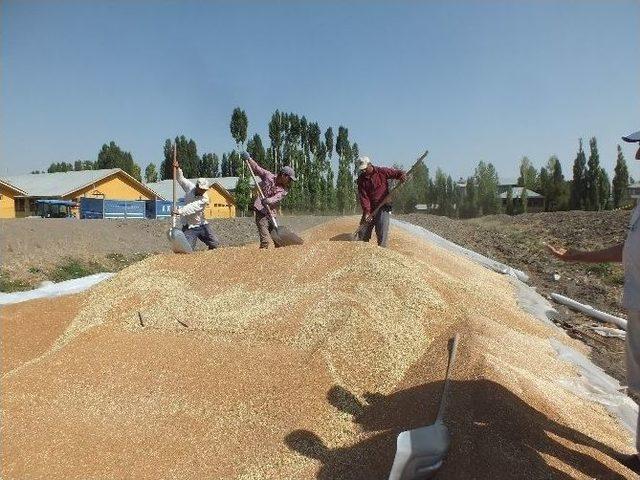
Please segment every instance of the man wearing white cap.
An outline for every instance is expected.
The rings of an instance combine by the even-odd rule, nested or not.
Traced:
[[[628,311],[626,342],[626,353],[627,383],[629,388],[640,393],[640,200],[631,215],[627,237],[624,242],[605,249],[593,251],[582,251],[548,246],[549,250],[556,256],[565,261],[576,261],[593,263],[614,262],[622,262],[624,267],[624,282],[623,305]],[[623,464],[636,473],[640,473],[640,458],[637,454],[622,456],[620,459]],[[621,139],[630,143],[640,143],[640,130]],[[640,419],[639,417],[636,438],[636,452],[640,452]],[[640,147],[635,156],[636,160],[640,160]]]
[[[184,201],[184,205],[176,209],[176,213],[181,215],[182,229],[191,246],[194,251],[198,238],[207,245],[210,250],[220,247],[220,242],[205,218],[204,211],[205,207],[209,204],[209,198],[206,192],[210,186],[208,180],[204,178],[198,178],[195,184],[185,178],[177,160],[174,165],[177,169],[176,180],[185,192]]]
[[[392,206],[388,203],[382,206],[373,217],[372,213],[382,202],[389,193],[388,179],[396,179],[402,182],[406,181],[406,175],[401,169],[373,166],[368,156],[362,156],[358,158],[357,163],[360,173],[357,181],[359,198],[363,213],[360,224],[366,224],[360,239],[366,242],[370,240],[374,226],[376,233],[378,246],[386,247],[388,242],[389,216]]]

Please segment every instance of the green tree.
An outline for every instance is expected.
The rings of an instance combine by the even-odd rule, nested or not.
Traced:
[[[284,129],[283,122],[283,116],[277,109],[272,116],[268,126],[270,142],[271,142],[271,148],[273,160],[273,165],[268,165],[273,171],[277,171],[279,168],[279,161],[281,158],[281,145],[282,147]]]
[[[500,201],[498,193],[499,178],[494,166],[490,163],[485,163],[484,161],[480,161],[476,169],[475,174],[478,190],[478,198],[479,214],[484,215],[500,213]]]
[[[264,148],[262,142],[260,135],[254,134],[247,144],[247,151],[252,158],[262,166],[266,166],[266,153]]]
[[[538,182],[537,175],[537,170],[532,164],[528,157],[524,156],[521,160],[519,169],[520,173],[517,183],[518,186],[522,186],[531,190],[535,189]]]
[[[321,131],[318,123],[311,122],[308,126],[308,132],[307,136],[309,148],[311,153],[315,154],[321,142],[320,138],[321,134]],[[326,145],[324,145],[325,153],[326,151]]]
[[[600,210],[600,200],[599,196],[600,192],[600,181],[601,171],[599,163],[599,157],[596,138],[592,137],[590,140],[590,154],[588,162],[588,169],[586,173],[586,184],[587,198],[586,207],[590,210]]]
[[[478,212],[478,203],[477,184],[476,186],[477,179],[474,177],[468,177],[465,188],[465,193],[463,201],[463,205],[461,211],[461,216],[465,218],[473,218],[477,216]]]
[[[520,209],[522,213],[527,213],[528,207],[528,189],[525,187],[523,187],[520,199]]]
[[[549,211],[549,205],[551,198],[551,189],[552,185],[550,176],[546,167],[541,167],[538,178],[538,187],[537,192],[544,196],[544,211]]]
[[[598,186],[599,210],[607,210],[611,208],[611,203],[610,199],[611,195],[611,184],[608,175],[605,170],[601,168],[600,173],[598,180]]]
[[[197,153],[197,145],[193,139],[188,139],[183,135],[175,137],[173,144],[170,139],[165,139],[164,150],[164,159],[160,167],[161,179],[171,179],[173,175],[173,146],[176,145],[176,157],[186,178],[197,178],[199,174],[201,160]]]
[[[241,150],[241,145],[243,145],[246,140],[247,136],[248,122],[246,114],[243,110],[236,106],[232,113],[230,124],[230,131],[232,136],[236,143],[238,152]]]
[[[586,206],[587,198],[586,175],[586,157],[583,148],[582,139],[579,139],[579,148],[573,166],[573,179],[571,185],[570,201],[569,204],[570,208],[576,210],[584,209]]]
[[[437,167],[436,171],[434,183],[435,197],[435,213],[442,216],[446,215],[448,209],[447,188],[447,177],[441,169]]]
[[[617,145],[617,159],[615,168],[615,172],[613,180],[613,208],[618,208],[624,205],[628,200],[628,192],[627,188],[630,182],[629,179],[629,174],[626,162],[620,145]]]
[[[506,214],[510,215],[514,215],[515,212],[514,207],[513,194],[513,190],[510,186],[507,191],[506,202],[506,209],[505,207]]]
[[[141,182],[141,173],[140,168],[133,160],[131,153],[121,150],[119,146],[112,140],[108,145],[104,143],[98,155],[96,163],[96,169],[105,169],[120,168]]]
[[[548,160],[546,169],[549,177],[548,184],[548,191],[546,195],[545,202],[549,211],[553,211],[566,209],[568,206],[568,202],[566,186],[561,164],[557,156],[553,155]]]
[[[348,138],[348,129],[340,125],[336,141],[336,152],[339,156],[339,164],[336,188],[337,200],[337,207],[339,212],[343,214],[350,210],[350,207],[355,204],[355,199],[350,199],[354,191],[353,184],[353,179],[351,165],[351,150]]]
[[[149,163],[145,169],[145,181],[148,183],[158,182],[158,173],[156,167],[154,163]]]
[[[332,166],[330,164],[327,166],[326,181],[326,198],[325,202],[327,207],[327,211],[332,212],[336,212],[338,208],[337,199],[337,194],[335,186],[335,179]]]
[[[62,162],[58,162],[60,163],[53,163],[48,167],[47,172],[48,173],[55,173],[72,171],[74,170],[74,166],[70,163]]]
[[[239,212],[241,216],[246,216],[249,206],[251,202],[251,188],[249,178],[249,174],[245,168],[245,172],[241,171],[239,177],[235,192],[235,197],[238,214]]]
[[[356,164],[356,161],[360,154],[359,153],[359,149],[358,144],[354,142],[352,145],[351,149],[352,157],[353,161],[352,164],[354,171],[354,176],[356,176],[359,172],[358,173],[358,168]]]
[[[231,166],[229,160],[228,154],[227,153],[223,153],[222,157],[221,166],[221,176],[225,177],[229,176],[233,176],[231,174]]]
[[[200,162],[198,172],[198,176],[207,178],[214,177],[218,177],[218,167],[219,161],[217,155],[214,153],[207,153],[202,156]]]
[[[242,171],[245,170],[241,166],[243,162],[237,151],[234,150],[228,154],[229,176],[241,176]]]
[[[332,158],[332,154],[334,146],[334,136],[333,131],[331,127],[328,127],[325,133],[325,142],[327,150],[327,153],[330,159]]]

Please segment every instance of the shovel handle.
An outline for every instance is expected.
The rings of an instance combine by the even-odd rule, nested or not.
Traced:
[[[172,165],[173,175],[173,182],[172,187],[173,191],[172,204],[172,212],[171,216],[172,220],[172,227],[175,228],[176,224],[176,216],[175,212],[177,200],[177,195],[176,166],[176,145],[174,142],[173,149],[173,161]]]
[[[442,393],[441,400],[438,412],[436,422],[442,422],[444,416],[446,401],[449,389],[449,380],[451,371],[455,362],[458,343],[459,341],[459,335],[460,334],[456,333],[453,338],[451,342],[447,367],[443,388]]]

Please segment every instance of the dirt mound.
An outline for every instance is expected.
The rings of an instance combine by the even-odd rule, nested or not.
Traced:
[[[463,335],[448,421],[454,445],[440,478],[584,478],[618,478],[628,472],[611,458],[613,451],[628,448],[631,439],[603,409],[561,389],[558,379],[576,374],[556,357],[547,337],[567,338],[520,311],[507,279],[394,230],[391,250],[369,244],[327,241],[341,232],[354,230],[355,218],[317,228],[307,236],[318,240],[299,247],[265,251],[249,246],[183,256],[158,255],[132,266],[80,296],[78,312],[71,312],[67,328],[46,353],[35,352],[31,359],[23,355],[3,378],[3,478],[285,478],[386,478],[392,461],[397,432],[433,421],[446,357],[446,342],[455,330]]]

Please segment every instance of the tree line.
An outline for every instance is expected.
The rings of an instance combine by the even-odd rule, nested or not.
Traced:
[[[538,193],[544,197],[541,209],[545,211],[574,210],[604,210],[629,206],[628,186],[635,181],[630,176],[620,145],[617,146],[617,157],[613,182],[600,164],[596,137],[592,137],[589,142],[589,156],[588,161],[580,138],[573,166],[573,180],[566,180],[558,157],[553,154],[539,171],[526,156],[520,160],[519,175],[515,186],[522,187],[520,197],[515,196],[513,187],[501,185],[496,169],[491,163],[479,162],[473,176],[455,181],[438,168],[433,179],[424,165],[414,173],[412,180],[398,193],[394,204],[397,212],[407,213],[415,211],[415,205],[422,204],[427,212],[456,218],[471,218],[489,214],[504,213],[511,214],[526,213],[528,208],[528,191]],[[505,194],[504,203],[500,195]]]
[[[336,135],[330,125],[323,131],[317,122],[310,121],[303,115],[275,110],[267,126],[269,140],[266,146],[258,133],[248,136],[249,124],[246,113],[237,107],[230,116],[229,131],[236,148],[219,156],[212,152],[199,155],[195,140],[182,135],[164,141],[164,158],[159,167],[152,163],[147,166],[144,173],[146,183],[172,178],[173,144],[177,146],[177,158],[187,178],[238,176],[235,194],[238,211],[247,214],[251,200],[250,176],[240,157],[240,152],[246,150],[259,163],[275,173],[285,164],[293,167],[299,180],[294,183],[282,206],[286,211],[348,214],[357,210],[355,161],[359,155],[358,143],[350,141],[347,127],[339,126]],[[419,203],[430,213],[457,218],[468,218],[497,213],[517,214],[527,212],[529,191],[543,195],[543,211],[572,210],[602,210],[622,207],[629,203],[627,186],[632,183],[621,147],[617,145],[617,157],[613,182],[601,166],[596,137],[589,139],[589,155],[588,159],[580,138],[573,166],[572,180],[566,180],[559,159],[554,155],[538,170],[526,156],[521,159],[516,187],[524,187],[518,197],[511,186],[501,186],[498,174],[491,162],[479,161],[472,176],[455,181],[438,167],[433,178],[427,166],[419,165],[410,181],[398,192],[393,205],[399,213],[413,212]],[[121,168],[141,182],[141,171],[130,153],[121,149],[114,141],[103,145],[95,161],[79,160],[73,163],[51,163],[48,173],[94,169]],[[333,154],[337,155],[337,176],[331,164]]]
[[[104,144],[99,152],[95,161],[87,160],[76,160],[73,164],[65,162],[55,162],[50,165],[46,171],[35,170],[31,172],[32,174],[66,172],[71,171],[91,170],[120,168],[138,180],[142,182],[141,171],[139,165],[135,163],[130,152],[124,151],[113,141],[108,144]]]
[[[245,112],[237,107],[232,113],[229,125],[229,132],[237,147],[230,152],[223,153],[221,157],[214,153],[198,155],[195,141],[182,136],[165,140],[164,157],[159,169],[161,179],[169,179],[172,175],[172,142],[177,145],[177,158],[186,177],[239,176],[235,194],[238,210],[247,214],[251,199],[250,176],[239,155],[244,149],[262,166],[274,172],[287,165],[294,168],[298,181],[294,182],[289,193],[282,202],[282,208],[290,212],[353,213],[356,207],[355,161],[359,154],[358,144],[349,140],[349,130],[340,125],[336,136],[331,126],[323,131],[318,123],[310,121],[303,115],[276,110],[272,115],[268,124],[269,143],[265,146],[260,134],[249,135],[249,123]],[[337,177],[333,170],[331,160],[334,153],[338,156]]]

